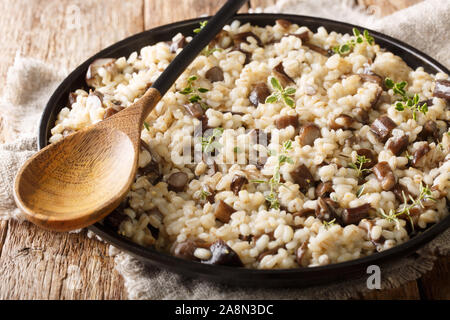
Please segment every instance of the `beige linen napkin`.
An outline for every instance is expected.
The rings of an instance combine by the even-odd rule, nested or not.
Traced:
[[[23,162],[36,151],[36,136],[38,120],[43,109],[51,94],[67,72],[33,59],[17,56],[13,65],[8,72],[4,96],[0,98],[0,112],[4,120],[5,133],[9,142],[15,137],[15,141],[0,146],[0,220],[13,218],[21,219],[20,213],[15,206],[12,194],[12,185],[15,174]],[[366,277],[331,283],[324,285],[301,289],[255,289],[231,287],[196,279],[190,279],[153,267],[147,267],[134,258],[111,247],[110,254],[115,256],[116,269],[121,273],[130,299],[333,299],[348,298],[367,291]],[[447,32],[450,26],[450,1],[431,0],[406,9],[378,21],[364,14],[361,10],[349,7],[348,1],[334,1],[331,8],[329,1],[317,0],[306,0],[302,1],[282,0],[274,6],[267,9],[273,12],[282,12],[322,16],[349,21],[348,16],[356,24],[385,32],[405,41],[433,56],[446,66],[450,65],[449,57],[450,51]],[[450,230],[447,231],[413,255],[383,266],[381,270],[382,277],[381,288],[393,288],[415,279],[432,269],[437,254],[445,255],[450,253]],[[328,5],[325,11],[324,1]]]

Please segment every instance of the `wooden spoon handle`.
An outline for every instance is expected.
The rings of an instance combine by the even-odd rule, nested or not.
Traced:
[[[158,90],[152,87],[145,92],[145,93],[133,106],[133,108],[137,108],[141,113],[140,126],[142,126],[144,121],[157,104],[161,99],[162,96]]]

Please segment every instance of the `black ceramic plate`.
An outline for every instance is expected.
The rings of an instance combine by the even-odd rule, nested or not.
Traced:
[[[367,266],[374,264],[380,265],[412,253],[417,249],[447,229],[450,225],[450,215],[442,221],[432,226],[422,233],[408,241],[391,249],[362,258],[346,262],[324,266],[307,268],[267,270],[258,270],[207,265],[179,259],[164,253],[140,246],[119,235],[113,230],[98,223],[90,227],[91,230],[115,246],[131,254],[145,263],[160,267],[192,277],[201,277],[224,283],[242,286],[284,287],[303,286],[326,282],[333,280],[359,276],[366,274]],[[42,115],[39,132],[39,148],[45,147],[48,143],[50,132],[59,111],[66,105],[69,93],[79,88],[86,87],[84,79],[89,63],[98,58],[127,56],[145,46],[161,41],[168,41],[176,34],[180,32],[186,35],[191,34],[193,29],[198,27],[198,23],[207,18],[200,18],[166,25],[140,33],[119,42],[101,51],[86,61],[77,68],[64,80],[51,97]],[[352,33],[352,27],[364,28],[348,24],[319,18],[291,15],[269,14],[243,14],[235,17],[243,23],[249,22],[258,26],[273,25],[276,19],[282,18],[307,27],[315,32],[319,26],[323,26],[329,31],[335,31],[341,33]],[[449,74],[449,70],[431,58],[406,44],[385,35],[369,30],[378,45],[400,56],[411,68],[423,67],[429,73],[443,72]]]

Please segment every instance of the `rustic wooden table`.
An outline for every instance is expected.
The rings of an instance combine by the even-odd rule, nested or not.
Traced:
[[[4,83],[8,67],[12,64],[16,52],[20,50],[22,55],[40,59],[52,65],[65,67],[70,70],[101,49],[119,40],[144,30],[175,21],[196,17],[202,14],[213,14],[226,0],[97,0],[1,0],[0,10],[3,14],[0,20],[0,29],[2,36],[2,45],[0,49],[0,83]],[[28,223],[19,223],[15,221],[0,221],[0,299],[126,299],[126,293],[121,276],[115,271],[113,259],[108,256],[108,245],[86,237],[84,232],[79,234],[53,233],[41,230]],[[358,298],[366,299],[450,299],[450,257],[440,257],[433,270],[419,279],[394,290],[376,291]],[[383,14],[388,14],[421,0],[354,0],[365,5],[381,4]],[[240,11],[245,13],[250,7],[267,6],[276,0],[251,0],[249,5]],[[2,126],[0,120],[0,144],[7,135],[1,133]],[[76,17],[81,18],[78,25]]]

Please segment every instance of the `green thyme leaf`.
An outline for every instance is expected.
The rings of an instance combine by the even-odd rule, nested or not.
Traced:
[[[356,45],[356,44],[360,44],[364,42],[364,40],[371,45],[375,44],[374,43],[374,39],[369,33],[367,30],[364,30],[363,35],[364,36],[362,36],[360,31],[356,28],[352,29],[354,37],[343,44],[332,48],[333,51],[343,56],[344,55],[348,54],[351,50],[353,50]]]
[[[194,29],[193,32],[195,33],[199,33],[206,25],[208,21],[207,22],[206,20],[199,23],[200,24],[199,28]]]
[[[294,104],[295,104],[294,100],[289,97],[285,96],[284,98],[283,96],[283,99],[286,105],[287,105],[292,108],[294,108]]]
[[[272,86],[275,90],[282,91],[283,89],[278,79],[274,77],[271,77],[270,81]]]
[[[254,180],[250,180],[250,182],[255,183],[267,183],[267,181],[265,180],[260,180],[256,179]]]
[[[363,191],[364,193],[365,185],[363,185],[359,188],[358,189],[356,193],[357,198],[358,198],[362,195]]]
[[[144,126],[147,131],[151,130],[150,129],[150,127],[148,123],[144,121]]]
[[[186,95],[192,93],[193,89],[190,87],[188,87],[178,92],[184,95]]]
[[[200,195],[200,199],[202,200],[206,200],[211,194],[211,193],[205,190],[201,190]]]
[[[274,94],[273,94],[269,96],[268,96],[265,101],[265,103],[273,103],[277,101],[278,101],[278,97]]]
[[[394,83],[392,79],[388,78],[386,78],[385,81],[385,86],[390,89],[392,89],[393,88],[395,83]]]
[[[292,87],[288,87],[290,88],[286,88],[284,91],[284,94],[290,96],[290,95],[294,95],[296,93],[296,89]]]
[[[266,98],[265,103],[273,103],[277,101],[280,101],[280,99],[288,106],[292,108],[296,107],[295,106],[295,103],[293,99],[289,96],[295,95],[296,89],[291,87],[284,89],[283,88],[280,83],[278,79],[274,77],[271,77],[270,82],[272,86],[272,88],[276,91]]]
[[[198,95],[194,95],[190,97],[189,98],[188,100],[192,103],[193,103],[197,102],[201,100],[201,97]]]

